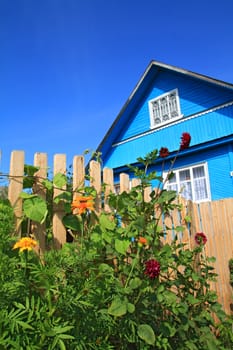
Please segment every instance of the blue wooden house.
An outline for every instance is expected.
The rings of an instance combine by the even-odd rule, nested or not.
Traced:
[[[174,175],[167,185],[167,188],[178,190],[186,198],[198,202],[217,200],[233,196],[233,84],[229,83],[173,66],[154,61],[152,61],[147,68],[115,120],[100,144],[97,151],[102,153],[103,166],[114,169],[114,180],[117,185],[119,181],[119,173],[128,172],[127,164],[137,165],[137,158],[142,157],[151,151],[163,147],[168,148],[169,154],[165,162],[164,175],[168,169],[180,145],[180,138],[183,132],[191,134],[191,142],[189,148],[181,151],[174,165]],[[158,159],[152,170],[161,171],[161,165],[164,159]]]

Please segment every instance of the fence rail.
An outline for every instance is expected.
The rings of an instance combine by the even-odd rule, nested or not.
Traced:
[[[233,198],[223,200],[201,203],[183,202],[182,210],[176,210],[170,215],[163,216],[161,224],[164,229],[164,241],[170,243],[174,237],[175,232],[173,228],[180,224],[185,226],[185,231],[180,234],[179,239],[183,242],[185,242],[190,249],[194,243],[194,236],[196,232],[204,232],[208,238],[207,244],[205,246],[205,252],[206,256],[214,256],[216,260],[214,267],[218,277],[217,282],[212,284],[212,288],[217,292],[219,300],[227,313],[231,313],[231,303],[233,302],[228,263],[233,256]],[[11,155],[9,178],[10,179],[8,195],[11,203],[14,207],[15,213],[17,220],[17,228],[19,234],[20,232],[20,220],[22,213],[22,200],[18,197],[23,188],[24,162],[25,156],[24,151],[13,151]],[[109,209],[107,201],[107,197],[110,192],[114,190],[113,169],[106,168],[101,173],[101,168],[99,163],[92,160],[90,163],[90,185],[96,189],[97,195],[95,206],[97,213],[102,210],[102,180],[105,185],[105,190],[104,195],[106,200],[104,206],[105,211]],[[53,218],[53,233],[57,249],[66,241],[66,230],[62,223],[62,218],[64,214],[62,207],[58,205],[54,207]],[[39,169],[37,173],[38,179],[35,185],[36,190],[43,199],[46,195],[41,184],[41,178],[46,178],[48,166],[46,153],[36,153],[34,157],[34,163]],[[83,187],[85,170],[83,156],[75,156],[73,159],[73,188],[78,188]],[[66,155],[57,153],[54,157],[53,174],[62,173],[66,173],[67,166],[66,161]],[[41,250],[45,251],[45,224],[34,224],[33,228],[35,236],[39,241]],[[129,191],[130,186],[137,186],[137,179],[130,180],[128,174],[120,174],[120,192]],[[191,224],[185,224],[185,218],[188,214],[191,218]],[[60,190],[58,188],[53,195],[58,196]],[[149,200],[150,189],[147,190],[146,197]],[[167,233],[165,227],[171,228]]]

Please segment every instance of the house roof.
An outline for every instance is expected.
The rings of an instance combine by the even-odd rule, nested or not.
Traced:
[[[133,108],[134,102],[142,93],[146,91],[147,88],[156,76],[160,70],[164,70],[171,71],[194,78],[204,81],[208,83],[217,85],[220,87],[231,89],[233,90],[233,84],[204,75],[171,65],[166,64],[155,60],[152,60],[149,64],[139,80],[136,85],[132,92],[125,103],[114,121],[97,148],[97,152],[103,152],[104,145],[105,145],[107,141],[108,146],[113,140],[114,135],[113,134],[113,130],[118,126],[120,127],[123,120],[123,116],[126,112],[130,113],[131,108]]]

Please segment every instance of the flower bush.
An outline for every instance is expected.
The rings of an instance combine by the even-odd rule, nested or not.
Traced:
[[[162,152],[154,151],[138,159],[142,166],[130,168],[140,180],[139,185],[118,195],[110,194],[108,200],[110,211],[104,212],[97,216],[94,211],[95,190],[88,187],[80,188],[73,201],[72,187],[69,191],[64,191],[54,202],[64,202],[66,213],[63,222],[72,238],[72,242],[64,244],[60,250],[50,249],[41,257],[31,248],[35,245],[33,237],[19,238],[18,242],[11,236],[12,228],[0,235],[5,247],[0,253],[0,349],[51,349],[86,350],[92,349],[107,350],[145,350],[149,349],[180,350],[228,350],[232,349],[232,318],[224,313],[215,293],[210,287],[216,276],[211,264],[215,258],[205,256],[204,252],[207,236],[203,233],[198,233],[192,238],[194,248],[190,249],[176,238],[183,232],[180,226],[175,227],[177,235],[171,243],[163,243],[164,230],[160,223],[161,216],[180,208],[176,192],[166,190],[161,175],[147,170],[160,157],[163,162],[170,152],[164,147]],[[46,223],[51,233],[51,193],[53,186],[62,187],[66,181],[69,189],[69,179],[58,175],[56,179],[43,181],[48,190],[47,203],[43,203],[43,210],[35,195],[24,194],[24,217]],[[145,190],[153,179],[159,183],[158,189],[151,192],[149,201],[145,201]],[[191,138],[183,134],[179,151],[188,147]],[[32,200],[34,207],[39,207],[39,213],[28,209]],[[172,176],[172,169],[167,178]],[[172,228],[166,227],[167,232]]]

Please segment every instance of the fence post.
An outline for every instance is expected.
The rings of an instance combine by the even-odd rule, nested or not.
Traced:
[[[66,241],[66,229],[62,223],[62,219],[65,213],[64,210],[63,203],[61,202],[57,204],[54,204],[53,211],[54,211],[53,216],[53,227],[54,245],[56,249],[59,249]],[[66,155],[64,154],[57,154],[55,155],[54,156],[54,176],[59,173],[66,174]],[[54,188],[54,198],[60,194],[65,190],[65,186],[64,185],[62,189],[58,188]]]
[[[73,198],[74,200],[76,198],[78,194],[77,190],[84,187],[85,181],[85,172],[84,161],[84,157],[82,156],[74,156],[73,161],[73,189],[74,193]]]
[[[9,179],[10,177],[8,193],[8,198],[10,202],[14,209],[14,213],[16,218],[16,233],[21,236],[21,229],[22,205],[22,200],[19,196],[22,191],[23,187],[24,165],[24,160],[25,156],[24,151],[13,151],[11,154],[10,166]]]
[[[103,180],[105,187],[104,196],[105,194],[104,205],[104,209],[109,212],[110,210],[110,208],[108,204],[108,197],[111,192],[113,193],[114,192],[114,188],[113,169],[108,168],[104,168],[103,171]]]
[[[93,160],[91,161],[90,162],[90,186],[93,186],[95,189],[97,193],[96,199],[95,200],[95,208],[97,213],[100,213],[101,209],[101,167],[99,162]]]
[[[131,182],[133,188],[134,187],[139,186],[141,182],[141,180],[137,178],[133,178]]]
[[[45,153],[41,153],[37,152],[34,156],[34,166],[39,167],[39,170],[35,173],[35,177],[36,181],[33,187],[33,192],[37,194],[39,196],[44,200],[46,200],[46,190],[44,186],[42,185],[42,181],[47,178],[47,170],[48,166],[47,161],[47,154]],[[38,240],[39,244],[39,250],[38,248],[39,253],[44,253],[46,249],[46,224],[44,223],[42,224],[34,222],[33,221],[32,230],[36,239]]]
[[[124,173],[121,173],[120,176],[120,193],[124,192],[124,191],[128,192],[129,190],[129,175]]]

